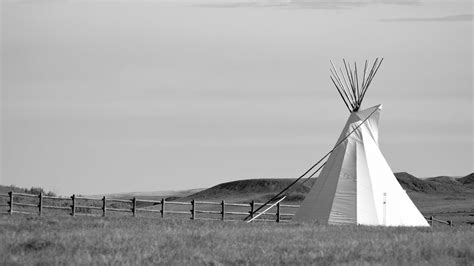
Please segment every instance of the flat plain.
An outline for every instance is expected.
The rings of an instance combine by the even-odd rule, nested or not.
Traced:
[[[461,178],[441,177],[419,179],[405,173],[396,173],[398,180],[425,217],[434,216],[440,220],[453,220],[453,228],[437,222],[430,228],[347,226],[330,226],[290,223],[260,222],[249,224],[239,221],[190,220],[191,214],[169,215],[162,219],[157,212],[147,215],[139,211],[136,218],[130,214],[108,213],[106,217],[100,217],[100,210],[97,217],[80,216],[70,217],[68,209],[59,213],[46,210],[41,217],[37,217],[37,207],[27,209],[35,215],[25,216],[20,214],[0,215],[0,264],[153,264],[172,265],[259,264],[267,265],[282,264],[373,264],[424,265],[428,264],[443,265],[471,265],[474,260],[474,193],[472,189],[473,173]],[[170,202],[174,200],[184,202],[195,200],[236,202],[247,203],[252,200],[262,202],[287,186],[291,179],[253,179],[224,183],[188,196],[169,198]],[[288,204],[300,204],[313,181],[298,186],[290,193]],[[3,194],[10,190],[33,193],[12,187],[0,187]],[[1,197],[2,211],[7,212],[6,197]],[[70,205],[70,199],[66,198],[55,204]],[[185,211],[189,211],[190,206],[178,205]],[[204,214],[199,213],[196,218],[206,218]],[[159,206],[143,206],[153,210]],[[121,208],[131,207],[125,203]],[[128,199],[133,195],[122,195]],[[291,209],[283,209],[286,214]],[[199,205],[200,210],[206,206]]]
[[[1,216],[0,221],[0,264],[153,264],[172,265],[261,264],[265,265],[284,264],[400,264],[470,265],[474,259],[474,232],[472,226],[468,225],[449,227],[440,225],[429,228],[390,228],[355,226],[329,226],[293,224],[259,223],[248,224],[239,222],[205,221],[167,218],[163,219],[122,217],[118,218],[110,217],[101,218],[79,217],[49,217]]]

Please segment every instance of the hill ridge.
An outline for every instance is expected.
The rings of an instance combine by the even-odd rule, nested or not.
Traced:
[[[171,198],[171,199],[187,200],[194,199],[198,200],[221,199],[245,199],[244,201],[252,200],[263,201],[267,200],[286,187],[296,179],[288,178],[259,178],[257,179],[248,179],[238,180],[222,183],[182,198]],[[430,194],[443,193],[457,193],[474,192],[474,174],[472,173],[461,178],[457,178],[446,176],[439,176],[420,179],[406,172],[398,172],[394,174],[401,186],[408,192],[418,192]],[[311,179],[303,185],[298,182],[292,190],[287,199],[289,201],[301,201],[310,190],[316,179]]]

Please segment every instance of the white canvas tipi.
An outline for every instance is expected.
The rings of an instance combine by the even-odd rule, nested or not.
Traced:
[[[353,73],[345,64],[347,71],[346,77],[341,70],[341,76],[331,70],[333,81],[351,113],[333,151],[329,157],[320,175],[292,220],[299,222],[316,222],[322,224],[347,224],[397,226],[428,226],[427,222],[398,182],[380,150],[378,144],[378,124],[381,105],[376,106],[363,110],[358,110],[366,90],[382,61],[376,60],[372,69],[366,77],[366,68],[365,69],[361,87],[357,81],[357,67]]]

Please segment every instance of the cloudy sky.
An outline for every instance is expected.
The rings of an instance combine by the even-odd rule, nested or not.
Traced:
[[[342,57],[362,63],[365,58],[385,57],[384,63],[367,93],[363,107],[383,103],[380,130],[381,149],[394,171],[406,171],[420,177],[443,175],[463,176],[473,171],[473,12],[472,1],[371,1],[185,0],[72,1],[50,0],[1,0],[1,89],[2,93],[1,184],[13,184],[24,187],[39,186],[63,195],[74,193],[89,194],[132,191],[149,191],[206,187],[235,179],[273,177],[296,177],[332,148],[348,116],[348,112],[329,79],[330,58],[339,63]]]

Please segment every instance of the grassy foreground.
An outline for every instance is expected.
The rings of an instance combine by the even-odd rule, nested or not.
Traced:
[[[190,264],[327,264],[427,264],[446,265],[455,264],[468,265],[474,261],[474,232],[472,226],[421,228],[393,228],[342,226],[325,226],[289,224],[262,223],[248,224],[237,222],[203,221],[193,221],[185,219],[158,219],[123,217],[119,218],[63,217],[43,217],[1,216],[0,221],[0,264],[113,264],[171,264],[175,265]]]

